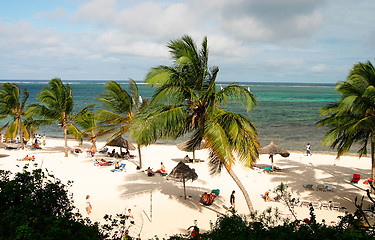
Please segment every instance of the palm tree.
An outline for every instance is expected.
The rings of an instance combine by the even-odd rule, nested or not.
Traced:
[[[339,100],[320,109],[321,116],[327,116],[318,122],[318,127],[325,126],[329,128],[325,135],[323,143],[337,149],[337,157],[338,157],[349,151],[354,143],[360,143],[360,148],[358,152],[360,156],[367,154],[367,149],[368,143],[370,143],[372,167],[372,178],[375,179],[375,160],[374,156],[375,130],[375,69],[371,62],[369,61],[365,63],[360,62],[354,65],[346,80],[337,83],[335,89],[340,95]]]
[[[23,91],[22,98],[20,95],[20,89],[17,84],[13,83],[2,83],[0,90],[0,118],[11,117],[7,123],[2,127],[1,126],[0,131],[6,128],[5,139],[14,139],[18,133],[20,138],[22,149],[24,149],[24,137],[28,140],[29,136],[25,126],[25,118],[26,114],[25,108],[25,104],[29,96],[28,90],[24,89]]]
[[[112,133],[107,139],[114,139],[120,137],[124,134],[128,132],[134,118],[139,112],[142,109],[146,108],[148,99],[144,99],[138,104],[140,98],[138,92],[138,88],[136,82],[130,78],[129,85],[129,93],[124,89],[118,83],[114,81],[109,81],[106,85],[104,93],[98,98],[103,104],[106,109],[99,112],[98,117],[103,133]],[[141,145],[137,140],[137,144],[140,164],[139,167],[142,167],[141,150],[140,151]]]
[[[101,128],[97,123],[97,117],[94,112],[86,110],[81,112],[75,116],[74,120],[74,124],[70,124],[68,127],[68,134],[71,134],[82,146],[83,139],[87,137],[92,144],[92,149],[97,150],[96,142],[97,138],[105,135],[106,133],[105,131],[101,130]]]
[[[203,140],[210,152],[209,157],[212,174],[220,172],[223,166],[225,168],[244,194],[250,212],[254,211],[246,189],[231,168],[237,161],[245,166],[251,167],[258,157],[258,149],[257,132],[255,127],[250,120],[240,114],[234,113],[224,109],[229,102],[236,102],[244,104],[249,111],[256,103],[254,96],[245,88],[233,83],[219,91],[215,82],[219,67],[208,68],[208,56],[207,37],[203,40],[200,51],[190,36],[184,36],[180,39],[172,40],[168,45],[173,61],[173,66],[160,66],[152,69],[146,76],[146,82],[157,87],[150,104],[150,110],[146,113],[139,117],[144,122],[134,131],[144,143],[149,143],[161,138],[177,138],[186,134],[192,134],[187,144],[190,150],[197,148]]]
[[[59,125],[60,125],[64,132],[65,148],[65,157],[68,157],[68,152],[67,137],[68,133],[67,130],[69,125],[72,124],[75,115],[73,115],[73,98],[72,91],[68,83],[65,86],[59,78],[55,78],[50,80],[48,84],[49,86],[42,89],[37,98],[40,100],[41,104],[30,104],[27,110],[42,119],[39,119],[45,123],[52,123],[57,121]],[[77,113],[81,112],[93,105],[88,105]]]

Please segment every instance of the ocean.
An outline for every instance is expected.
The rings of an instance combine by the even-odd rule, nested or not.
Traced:
[[[322,138],[326,130],[322,128],[316,128],[316,122],[320,120],[319,113],[319,109],[327,104],[338,100],[338,96],[334,89],[334,84],[314,84],[292,83],[262,83],[248,82],[246,83],[237,83],[247,88],[255,95],[258,105],[253,111],[248,112],[239,104],[226,106],[228,110],[240,113],[251,119],[254,123],[258,131],[260,144],[264,146],[268,145],[271,141],[287,150],[294,151],[305,151],[307,142],[311,144],[312,153],[317,152],[335,152],[327,146],[322,146]],[[74,109],[77,111],[88,104],[97,103],[96,108],[102,108],[96,97],[103,92],[106,81],[94,81],[86,80],[74,81],[70,80],[66,81],[62,82],[67,83],[72,87],[74,99]],[[42,88],[48,86],[48,80],[0,80],[0,84],[7,82],[17,83],[20,89],[28,89],[30,96],[26,104],[37,103],[36,97]],[[41,127],[38,133],[47,135],[47,137],[54,137],[63,138],[63,131],[55,124],[49,126]],[[150,98],[153,93],[153,88],[139,81],[138,86],[140,95],[144,98]],[[128,81],[118,81],[126,90]],[[218,88],[227,86],[230,83],[217,83]],[[166,143],[174,144],[182,141],[185,139],[179,139],[172,141]],[[0,125],[5,121],[1,120]]]

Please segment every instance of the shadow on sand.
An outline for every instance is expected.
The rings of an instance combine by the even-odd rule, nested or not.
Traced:
[[[187,181],[186,191],[187,199],[184,198],[183,184],[181,182],[177,182],[166,180],[166,178],[158,175],[157,173],[155,176],[149,177],[142,172],[144,171],[139,171],[125,176],[125,182],[133,182],[130,184],[124,184],[119,187],[122,193],[122,198],[127,199],[137,197],[137,193],[149,190],[158,191],[172,199],[176,200],[184,205],[188,207],[199,211],[200,213],[205,208],[207,208],[218,213],[224,212],[221,206],[223,202],[222,198],[220,196],[216,197],[214,202],[211,206],[207,207],[199,203],[200,197],[204,192],[211,192],[211,189],[204,188],[198,187],[188,186],[191,181]]]

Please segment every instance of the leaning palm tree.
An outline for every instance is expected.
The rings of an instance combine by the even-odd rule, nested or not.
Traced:
[[[139,111],[147,106],[147,99],[140,100],[140,97],[138,93],[138,88],[136,82],[130,78],[129,85],[129,93],[124,89],[122,88],[120,84],[114,81],[110,81],[107,83],[103,94],[99,96],[98,100],[101,101],[106,109],[99,111],[98,118],[102,132],[106,133],[110,133],[108,140],[117,138],[128,132],[134,118],[139,112]],[[142,167],[141,153],[140,149],[142,145],[137,141],[140,165]]]
[[[42,89],[37,98],[40,100],[41,104],[31,104],[28,108],[28,112],[32,113],[38,117],[45,123],[52,123],[57,121],[59,125],[60,125],[64,132],[65,148],[65,157],[68,157],[68,149],[67,140],[68,132],[67,130],[69,125],[72,124],[74,118],[73,109],[73,98],[72,91],[68,83],[65,86],[59,78],[55,78],[50,80],[48,84],[49,86]],[[80,111],[83,111],[87,108],[93,105],[88,105]]]
[[[210,151],[209,158],[212,174],[217,173],[224,167],[244,194],[250,213],[253,209],[248,193],[245,188],[233,171],[232,166],[237,162],[249,167],[253,165],[258,157],[258,149],[257,132],[255,127],[250,120],[240,114],[225,110],[225,106],[231,102],[243,103],[249,111],[256,103],[254,96],[245,88],[233,83],[219,91],[215,82],[219,67],[208,68],[208,55],[207,38],[204,38],[200,51],[190,36],[184,36],[180,39],[172,40],[168,45],[173,61],[173,66],[160,66],[152,69],[146,76],[146,82],[157,88],[150,102],[150,109],[139,117],[143,123],[133,127],[133,131],[143,143],[150,143],[162,138],[177,138],[186,134],[191,134],[188,144],[188,150],[196,149],[204,139],[205,145]]]
[[[354,65],[348,76],[346,81],[337,82],[335,89],[340,95],[340,99],[336,102],[330,104],[320,109],[321,116],[326,116],[318,122],[318,127],[325,126],[329,128],[325,135],[323,143],[337,149],[337,157],[338,157],[349,151],[354,143],[360,143],[360,148],[358,152],[360,156],[367,154],[367,149],[368,143],[370,144],[372,167],[372,178],[375,179],[375,157],[374,159],[375,150],[375,69],[370,61],[364,63],[360,62]]]
[[[2,83],[0,90],[0,118],[4,118],[9,117],[9,120],[0,130],[6,129],[5,134],[5,139],[13,139],[19,134],[22,149],[24,149],[24,138],[28,139],[29,137],[28,133],[25,126],[25,116],[26,118],[25,104],[29,96],[28,90],[24,88],[22,98],[20,89],[17,84],[13,83]]]

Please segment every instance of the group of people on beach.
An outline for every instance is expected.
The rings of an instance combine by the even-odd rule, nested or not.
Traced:
[[[148,176],[153,176],[156,174],[154,173],[158,173],[162,176],[166,176],[167,174],[166,168],[165,167],[163,163],[164,162],[161,162],[161,166],[160,169],[159,169],[154,172],[152,169],[153,168],[148,167],[145,171],[145,174]]]
[[[264,201],[267,202],[272,202],[270,201],[279,202],[280,200],[280,196],[278,195],[274,196],[276,197],[271,197],[270,194],[270,190],[268,190],[268,192],[267,190],[263,196]]]

